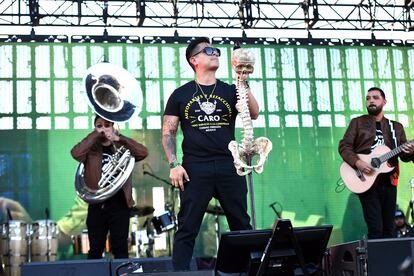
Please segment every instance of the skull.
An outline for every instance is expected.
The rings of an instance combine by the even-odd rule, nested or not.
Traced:
[[[249,74],[253,73],[254,69],[255,58],[252,52],[246,49],[238,48],[233,51],[232,62],[232,67],[234,71],[235,71],[238,78],[242,80],[246,80]]]

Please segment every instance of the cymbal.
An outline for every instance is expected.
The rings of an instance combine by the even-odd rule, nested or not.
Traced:
[[[150,206],[135,206],[130,209],[130,215],[131,217],[136,216],[146,216],[152,214],[154,212],[154,208]]]
[[[206,210],[206,213],[214,215],[225,215],[224,211],[221,207],[217,205],[213,205],[209,204]]]

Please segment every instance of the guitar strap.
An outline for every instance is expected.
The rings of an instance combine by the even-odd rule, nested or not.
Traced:
[[[390,128],[390,133],[392,138],[394,142],[394,147],[395,149],[398,145],[396,136],[395,132],[394,125],[391,120],[388,120]]]

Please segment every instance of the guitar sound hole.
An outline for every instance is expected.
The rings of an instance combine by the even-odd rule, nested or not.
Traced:
[[[375,168],[379,168],[381,164],[380,159],[378,158],[373,158],[371,161],[371,165]]]

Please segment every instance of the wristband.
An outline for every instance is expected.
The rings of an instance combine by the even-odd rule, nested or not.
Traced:
[[[181,165],[177,160],[176,158],[175,160],[174,160],[171,162],[169,164],[170,169],[177,167],[177,166]]]

